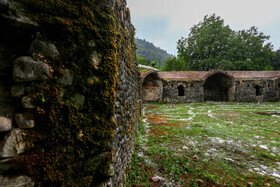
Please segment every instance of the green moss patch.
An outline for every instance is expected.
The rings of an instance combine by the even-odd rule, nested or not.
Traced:
[[[61,55],[58,59],[44,59],[54,70],[51,78],[45,82],[36,84],[33,95],[36,101],[37,108],[33,112],[35,119],[36,127],[32,130],[28,131],[27,138],[29,145],[28,153],[21,158],[19,166],[35,179],[38,183],[59,186],[64,185],[69,186],[76,184],[83,186],[96,185],[110,177],[108,173],[112,159],[112,151],[110,146],[116,124],[112,117],[114,113],[116,84],[117,80],[117,46],[116,39],[117,35],[116,20],[113,13],[109,7],[102,5],[102,1],[92,0],[79,1],[61,0],[21,0],[28,10],[27,16],[39,23],[40,27],[39,31],[45,39],[49,40],[56,45]],[[61,77],[65,68],[69,69],[74,75],[73,86],[62,86],[56,83],[57,78]],[[87,57],[94,51],[101,53],[103,58],[98,70],[91,65]],[[73,100],[76,93],[86,96],[84,106],[77,106]],[[98,77],[97,81],[89,83],[89,78],[93,76]],[[89,45],[89,41],[95,41],[95,46]]]

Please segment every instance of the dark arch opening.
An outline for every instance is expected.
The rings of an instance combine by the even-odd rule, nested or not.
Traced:
[[[212,75],[206,79],[205,83],[204,84],[204,100],[207,101],[229,101],[229,91],[232,86],[233,80],[232,82],[232,78],[227,75],[223,73],[217,73],[213,75]]]
[[[262,87],[258,85],[254,86],[256,92],[256,96],[261,96],[262,94]]]
[[[158,73],[149,73],[144,79],[142,84],[143,92],[143,100],[145,101],[149,101],[156,102],[160,100],[161,94],[161,90],[160,86],[159,81],[160,80],[157,74]]]
[[[184,96],[184,92],[185,92],[184,88],[181,84],[179,87],[178,85],[178,96]]]

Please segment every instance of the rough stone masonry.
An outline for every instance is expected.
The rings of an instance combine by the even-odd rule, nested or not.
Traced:
[[[134,28],[131,23],[129,10],[127,9],[125,0],[87,0],[83,1],[59,0],[0,0],[0,129],[0,186],[93,186],[124,186],[134,147],[134,141],[141,110],[141,98],[140,77],[135,60]]]

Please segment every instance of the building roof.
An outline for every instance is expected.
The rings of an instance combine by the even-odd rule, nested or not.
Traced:
[[[253,79],[276,79],[280,78],[280,71],[226,71],[236,79],[248,79],[246,80]]]
[[[210,76],[218,73],[227,75],[231,78],[243,80],[247,80],[266,79],[276,79],[280,78],[280,71],[223,71],[218,70],[214,71],[186,71],[166,72],[157,72],[160,78],[167,81],[204,81]]]
[[[175,72],[158,72],[160,78],[167,81],[199,81],[203,80],[203,77],[209,72],[205,71],[177,71]]]

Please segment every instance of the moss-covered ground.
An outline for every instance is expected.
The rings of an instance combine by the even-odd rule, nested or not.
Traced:
[[[142,123],[139,128],[135,152],[133,156],[133,161],[126,186],[280,186],[280,114],[276,115],[280,110],[280,102],[270,103],[209,103],[176,104],[178,105],[165,104],[144,104]]]

